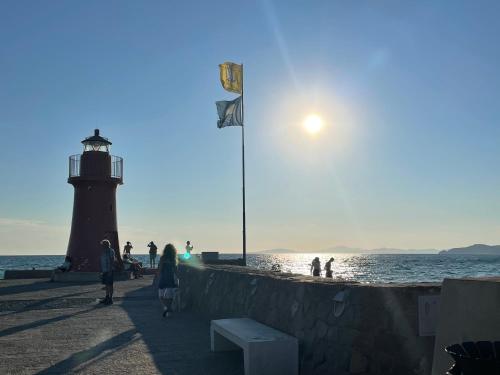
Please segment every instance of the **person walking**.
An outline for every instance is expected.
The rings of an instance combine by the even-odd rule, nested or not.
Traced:
[[[157,247],[152,240],[147,246],[149,247],[150,263],[150,268],[155,268],[156,259],[157,253]]]
[[[167,244],[164,249],[158,265],[159,270],[158,271],[159,278],[158,285],[158,295],[163,308],[163,317],[168,317],[172,311],[172,303],[178,288],[178,282],[177,251],[174,245],[170,244]]]
[[[329,278],[333,278],[332,269],[331,270],[332,264],[332,263],[334,260],[333,256],[332,258],[331,256],[330,260],[325,263],[325,268],[324,266],[325,272],[326,272],[325,277]]]
[[[319,277],[321,274],[321,263],[319,259],[319,257],[315,257],[312,262],[310,272],[311,272],[313,276]]]
[[[105,239],[101,241],[102,251],[100,257],[100,266],[102,274],[102,283],[105,285],[106,297],[99,302],[108,305],[113,304],[113,280],[114,282],[113,268],[115,260],[115,251],[111,247],[109,240]]]

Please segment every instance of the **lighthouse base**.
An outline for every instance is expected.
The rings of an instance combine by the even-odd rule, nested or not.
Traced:
[[[55,272],[52,276],[51,281],[56,282],[78,283],[95,282],[101,282],[101,273],[97,272]],[[114,272],[114,281],[121,281],[133,279],[133,274],[129,271],[122,271],[120,272]]]

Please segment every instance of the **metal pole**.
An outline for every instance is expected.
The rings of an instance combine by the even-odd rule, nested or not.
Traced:
[[[241,83],[242,86],[241,105],[242,133],[242,187],[243,209],[243,260],[245,266],[246,264],[246,223],[245,190],[245,163],[244,140],[244,96],[243,91],[244,93],[243,86],[244,77],[243,70],[243,64],[241,64],[241,78],[242,82]]]

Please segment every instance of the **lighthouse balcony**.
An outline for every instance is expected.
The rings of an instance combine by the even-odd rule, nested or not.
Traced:
[[[84,155],[80,154],[69,156],[69,182],[82,179],[101,180],[110,180],[120,184],[123,184],[123,158],[118,156],[95,152],[95,153]]]

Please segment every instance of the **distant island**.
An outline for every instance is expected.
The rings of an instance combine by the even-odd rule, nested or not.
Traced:
[[[307,253],[330,254],[436,254],[443,255],[450,254],[473,255],[500,255],[500,245],[494,245],[476,244],[468,247],[455,248],[440,251],[436,249],[405,249],[387,248],[365,249],[351,247],[339,246],[316,250],[302,250],[281,248],[265,250],[254,252],[258,254],[294,254]]]
[[[439,250],[435,249],[402,249],[388,248],[366,249],[350,247],[340,246],[337,246],[328,248],[316,250],[301,250],[281,248],[276,249],[262,250],[255,253],[262,254],[294,254],[307,253],[330,254],[437,254]]]
[[[479,244],[475,244],[467,247],[458,248],[454,248],[447,250],[440,251],[439,254],[443,255],[444,254],[451,254],[474,255],[500,255],[500,245],[491,245]]]

